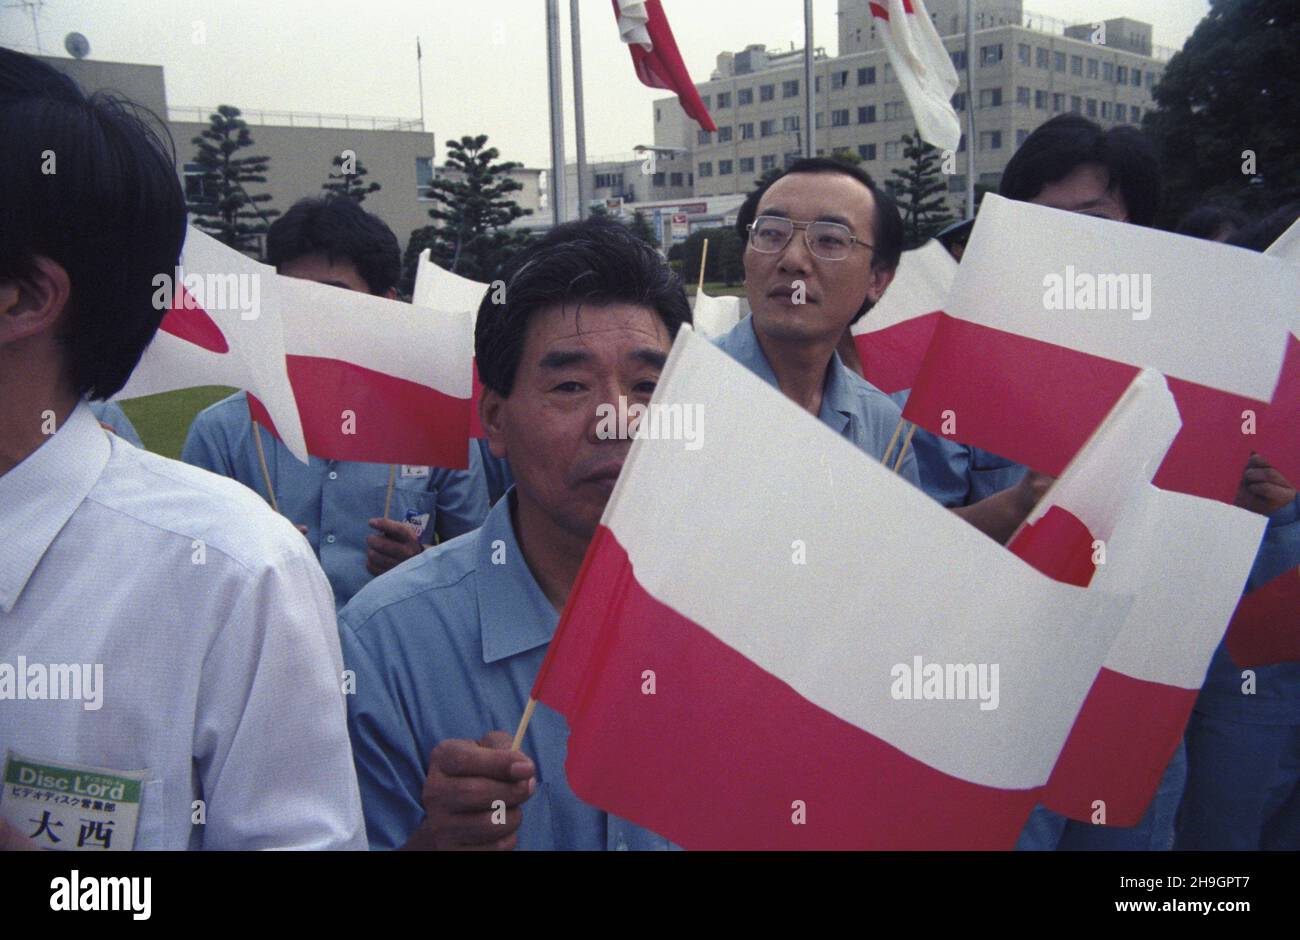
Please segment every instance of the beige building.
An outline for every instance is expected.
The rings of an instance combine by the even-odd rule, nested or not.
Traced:
[[[1058,113],[1079,112],[1105,127],[1140,123],[1171,52],[1153,46],[1150,25],[1126,18],[1073,26],[1025,11],[1017,0],[975,0],[974,102],[966,101],[965,0],[932,0],[926,5],[958,72],[960,84],[953,100],[962,121],[963,139],[949,178],[950,209],[962,211],[966,186],[966,108],[975,106],[977,182],[995,186],[1011,154],[1033,129]],[[720,130],[707,134],[685,115],[674,97],[654,101],[655,145],[689,154],[697,197],[747,192],[762,173],[801,156],[804,132],[803,49],[774,52],[753,44],[739,53],[722,52],[711,79],[696,86]],[[850,151],[861,157],[863,168],[883,182],[904,165],[902,136],[915,129],[910,110],[883,49],[866,0],[839,0],[839,56],[831,57],[818,48],[814,59],[815,153]]]
[[[259,205],[284,212],[298,199],[318,195],[333,169],[332,159],[350,150],[367,170],[363,182],[380,182],[382,189],[365,197],[364,207],[387,222],[404,247],[412,231],[433,223],[427,212],[433,204],[425,189],[435,173],[445,173],[437,164],[434,135],[424,130],[419,120],[365,116],[260,110],[241,107],[242,117],[249,125],[255,145],[246,153],[270,156],[266,183],[249,185],[250,193],[269,193],[273,199]],[[217,109],[213,107],[173,107],[167,101],[163,69],[159,66],[42,56],[46,62],[75,79],[86,91],[107,90],[119,93],[164,118],[176,145],[177,167],[189,197],[200,194],[202,185],[198,167],[192,163],[197,148],[192,142],[208,125],[208,116]],[[524,168],[512,174],[525,188],[516,194],[516,203],[534,213],[518,222],[536,225],[535,218],[546,215],[546,170]]]

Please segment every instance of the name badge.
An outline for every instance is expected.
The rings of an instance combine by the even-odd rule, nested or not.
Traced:
[[[426,512],[418,515],[415,510],[408,510],[405,514],[404,523],[412,529],[417,539],[421,539],[429,523],[430,514]]]
[[[426,466],[401,465],[400,470],[400,475],[402,479],[413,478],[428,478],[430,475],[430,467]]]
[[[122,771],[29,758],[10,751],[5,762],[3,790],[0,794],[0,815],[43,849],[74,851],[113,851],[132,850],[135,841],[143,786],[148,771]]]

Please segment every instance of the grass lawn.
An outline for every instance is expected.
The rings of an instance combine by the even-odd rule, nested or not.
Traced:
[[[170,458],[179,459],[186,435],[195,415],[204,408],[234,393],[235,389],[219,386],[207,386],[160,394],[121,402],[122,407],[148,450]]]

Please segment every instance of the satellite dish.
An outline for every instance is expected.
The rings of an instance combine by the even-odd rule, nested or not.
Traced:
[[[78,32],[71,32],[65,38],[64,46],[66,50],[70,55],[79,60],[86,58],[90,50],[90,45],[86,37],[82,34]]]

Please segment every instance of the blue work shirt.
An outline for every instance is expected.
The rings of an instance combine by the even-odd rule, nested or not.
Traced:
[[[336,608],[340,608],[373,577],[367,569],[367,536],[379,533],[368,525],[370,519],[384,516],[391,465],[325,460],[313,456],[305,466],[273,435],[258,427],[279,512],[294,523],[307,526],[307,537],[334,591]],[[435,532],[444,541],[480,526],[488,510],[487,492],[475,445],[469,447],[470,468],[464,472],[425,466],[397,466],[388,518],[412,524],[419,531],[422,544],[433,544]],[[192,424],[181,455],[183,461],[236,480],[268,498],[266,483],[260,466],[245,392],[239,392],[201,411]]]
[[[506,458],[498,458],[491,454],[488,442],[485,438],[478,438],[475,442],[480,453],[480,457],[488,492],[489,504],[494,506],[514,484],[514,478]]]
[[[901,418],[900,409],[889,397],[845,366],[836,352],[831,355],[824,385],[819,420],[878,461],[882,458]],[[778,390],[779,383],[754,331],[752,317],[746,317],[728,332],[714,341],[715,345]],[[916,458],[910,447],[900,469],[900,476],[919,486]],[[891,456],[891,467],[903,439],[901,434]]]
[[[917,461],[921,489],[946,508],[969,506],[1019,483],[1027,472],[1026,467],[986,451],[936,435],[919,426],[911,442]],[[893,393],[889,397],[901,408],[905,407],[910,393],[909,389]]]
[[[406,843],[426,815],[421,796],[432,750],[444,739],[478,740],[490,730],[515,731],[558,622],[558,614],[534,579],[516,540],[511,518],[511,494],[494,505],[481,529],[426,552],[362,589],[340,614],[340,630],[345,666],[356,674],[356,693],[347,696],[349,723],[370,848],[395,849]],[[564,717],[539,702],[521,747],[536,763],[537,791],[524,803],[518,846],[530,850],[670,849],[668,840],[581,802],[569,788],[564,771],[568,730]]]
[[[94,401],[88,403],[92,412],[101,425],[105,426],[119,437],[140,449],[144,449],[143,442],[120,406],[116,402]]]

